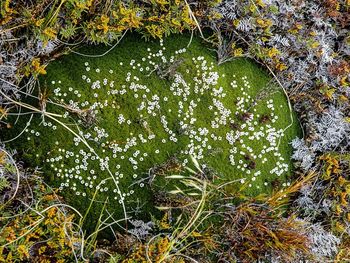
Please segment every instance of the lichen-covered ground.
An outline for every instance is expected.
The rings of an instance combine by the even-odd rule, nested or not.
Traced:
[[[276,182],[288,185],[292,167],[290,141],[300,133],[296,119],[291,124],[291,115],[285,95],[263,70],[249,60],[239,59],[218,66],[213,52],[198,38],[194,38],[187,48],[190,38],[186,35],[175,35],[164,39],[164,42],[142,42],[138,36],[128,35],[119,45],[102,56],[95,56],[104,53],[111,47],[95,46],[81,48],[79,52],[93,57],[71,54],[51,63],[47,68],[47,75],[40,80],[40,88],[36,91],[41,100],[28,98],[27,102],[46,111],[60,115],[43,116],[29,111],[12,120],[18,124],[2,134],[3,139],[8,139],[24,131],[20,137],[12,142],[14,148],[23,151],[23,158],[33,167],[37,165],[43,167],[48,182],[61,188],[68,202],[84,212],[94,200],[89,216],[93,223],[105,203],[105,211],[113,215],[114,219],[123,218],[126,211],[132,216],[147,216],[153,210],[152,193],[149,184],[154,178],[167,172],[182,173],[181,166],[190,165],[190,155],[196,158],[206,171],[210,170],[215,182],[238,180],[235,187],[245,184],[247,194],[269,193]]]

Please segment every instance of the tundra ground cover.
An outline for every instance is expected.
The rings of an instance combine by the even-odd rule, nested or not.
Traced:
[[[45,67],[75,45],[98,43],[112,44],[126,31],[135,30],[147,38],[163,38],[172,33],[193,30],[200,34],[209,28],[212,35],[207,37],[216,51],[218,62],[233,60],[237,57],[253,58],[266,66],[287,92],[303,128],[303,137],[292,141],[294,151],[292,157],[297,168],[293,173],[294,183],[283,192],[278,192],[263,199],[232,195],[217,185],[212,185],[212,180],[225,177],[213,176],[210,172],[193,174],[203,195],[171,194],[158,195],[167,180],[159,182],[167,168],[177,168],[175,159],[171,159],[154,168],[150,182],[153,200],[160,206],[172,204],[176,207],[168,210],[163,220],[144,222],[135,219],[137,215],[131,211],[130,229],[114,234],[109,247],[104,240],[83,236],[84,229],[78,220],[83,216],[58,197],[45,196],[44,183],[28,165],[40,167],[43,175],[52,175],[51,185],[55,183],[55,171],[31,154],[34,150],[23,152],[27,163],[22,162],[23,147],[0,140],[0,261],[13,262],[20,261],[37,262],[41,261],[74,262],[142,262],[146,261],[179,262],[193,260],[200,262],[277,262],[308,261],[312,262],[349,261],[349,156],[349,106],[350,54],[349,17],[350,4],[349,0],[299,1],[257,0],[169,1],[150,0],[114,1],[68,0],[42,1],[5,0],[0,3],[0,137],[16,137],[22,131],[21,127],[7,130],[12,125],[24,125],[22,117],[15,122],[11,109],[28,101],[23,91],[36,96],[40,94],[41,105],[36,99],[30,102],[44,112],[45,108],[55,111],[45,100],[44,91],[32,94],[38,76],[46,72]],[[211,212],[224,217],[219,224],[197,228],[200,223]],[[68,187],[64,190],[68,199],[88,203],[90,198],[78,195]],[[68,117],[70,121],[82,119],[93,124],[94,118],[85,118],[92,115],[77,111]],[[34,114],[29,136],[19,137],[24,142],[27,137],[32,137],[35,129]],[[92,64],[89,58],[71,69],[72,73],[86,62]],[[183,177],[177,176],[170,185],[176,187],[175,182]],[[135,207],[146,209],[145,205],[136,203]],[[233,185],[231,190],[236,193],[239,185]],[[247,191],[254,191],[254,183],[250,189],[247,181]],[[206,200],[209,207],[198,206]],[[66,243],[69,247],[74,238],[74,245],[67,251]],[[102,205],[91,210],[100,212]],[[96,55],[95,50],[87,50],[89,54]],[[69,138],[62,132],[62,141]],[[107,193],[98,194],[98,201]],[[69,213],[74,212],[74,223]],[[66,180],[57,180],[57,186]],[[115,212],[109,206],[105,211]],[[156,180],[160,188],[154,189]],[[163,195],[168,198],[156,200]],[[106,51],[98,48],[96,52]]]
[[[237,180],[235,187],[245,186],[247,194],[269,193],[276,184],[289,185],[292,166],[290,159],[291,149],[289,143],[299,132],[298,124],[289,109],[283,90],[273,83],[265,72],[249,60],[239,59],[218,66],[213,52],[197,38],[193,38],[189,46],[190,37],[183,35],[175,35],[160,41],[144,42],[134,35],[129,35],[113,50],[100,46],[86,47],[79,50],[79,54],[71,54],[50,64],[47,68],[47,75],[42,79],[36,92],[40,100],[28,98],[28,103],[52,113],[58,114],[56,118],[61,124],[50,118],[29,112],[21,113],[18,120],[15,112],[16,134],[24,133],[11,144],[22,152],[29,164],[43,167],[50,183],[61,188],[67,201],[84,212],[89,209],[91,221],[95,221],[105,203],[108,211],[116,219],[128,216],[147,217],[153,209],[151,181],[169,172],[184,173],[183,167],[188,164],[191,155],[199,161],[217,183]],[[12,128],[3,135],[9,139],[14,133]],[[95,56],[107,52],[105,56]],[[85,54],[94,54],[91,58]]]

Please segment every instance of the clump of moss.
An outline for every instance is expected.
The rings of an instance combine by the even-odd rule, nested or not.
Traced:
[[[189,37],[181,35],[171,36],[160,42],[143,42],[135,35],[129,35],[114,49],[108,51],[102,46],[85,47],[79,50],[80,54],[72,54],[50,64],[47,68],[47,75],[40,80],[40,87],[37,91],[39,100],[29,98],[28,102],[51,114],[40,115],[29,112],[21,113],[14,128],[4,133],[3,139],[24,131],[20,138],[10,143],[23,152],[23,157],[32,165],[42,166],[49,181],[62,189],[66,200],[74,206],[89,213],[88,221],[93,225],[102,211],[116,219],[128,216],[148,217],[153,210],[152,190],[149,186],[153,179],[169,172],[182,172],[191,155],[200,161],[204,169],[210,170],[212,179],[218,182],[236,180],[247,185],[247,194],[254,195],[263,192],[270,192],[276,179],[287,185],[291,170],[289,141],[298,134],[299,128],[296,122],[289,126],[291,120],[288,105],[283,93],[276,85],[270,83],[270,79],[265,72],[248,60],[240,59],[218,66],[213,53],[198,38],[194,38],[187,48]],[[82,54],[95,54],[90,57]],[[136,211],[135,206],[143,207]]]

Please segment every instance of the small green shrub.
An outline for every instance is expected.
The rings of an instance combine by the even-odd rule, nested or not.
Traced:
[[[0,224],[1,228],[0,233],[0,262],[4,262],[8,263],[15,262],[69,262],[74,261],[74,256],[73,249],[76,253],[80,248],[78,246],[82,241],[80,237],[76,233],[76,228],[73,222],[74,215],[66,211],[61,205],[61,198],[53,191],[38,180],[32,178],[20,187],[15,199],[0,208]],[[25,204],[28,199],[31,203]]]

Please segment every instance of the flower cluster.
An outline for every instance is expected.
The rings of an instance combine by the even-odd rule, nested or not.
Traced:
[[[146,56],[117,63],[116,68],[106,70],[92,67],[88,61],[84,64],[86,71],[80,78],[91,94],[81,101],[81,88],[66,87],[59,81],[51,81],[54,92],[54,99],[67,106],[66,117],[75,118],[73,113],[91,111],[98,117],[103,118],[103,112],[110,112],[112,127],[104,127],[104,120],[97,122],[90,129],[79,129],[73,139],[74,148],[65,148],[64,142],[58,142],[50,151],[46,160],[61,182],[61,189],[66,188],[82,196],[86,196],[83,188],[112,193],[119,204],[135,193],[135,187],[145,187],[143,174],[155,157],[176,154],[184,166],[188,163],[190,154],[205,166],[212,166],[218,153],[224,154],[222,167],[231,171],[244,183],[253,188],[269,187],[271,181],[263,178],[280,177],[289,171],[289,161],[280,153],[279,142],[284,136],[284,129],[277,128],[279,119],[276,109],[283,106],[274,101],[272,97],[258,101],[246,75],[239,78],[220,73],[212,62],[208,62],[204,56],[190,57],[194,72],[187,67],[174,74],[162,88],[161,92],[147,80],[167,71],[166,65],[175,63],[187,53],[187,49],[180,49],[169,55],[162,41],[159,50],[154,52],[149,48]],[[126,68],[122,81],[116,79],[115,75],[119,67]],[[30,135],[41,136],[41,134],[28,127],[25,131]],[[227,87],[218,85],[228,78],[230,83]],[[91,144],[97,150],[85,149],[85,144]],[[43,121],[43,126],[56,127],[50,122]],[[125,181],[132,183],[125,188]],[[134,110],[130,109],[130,105],[134,105]],[[132,97],[132,104],[128,103]],[[112,185],[107,181],[113,181]]]

